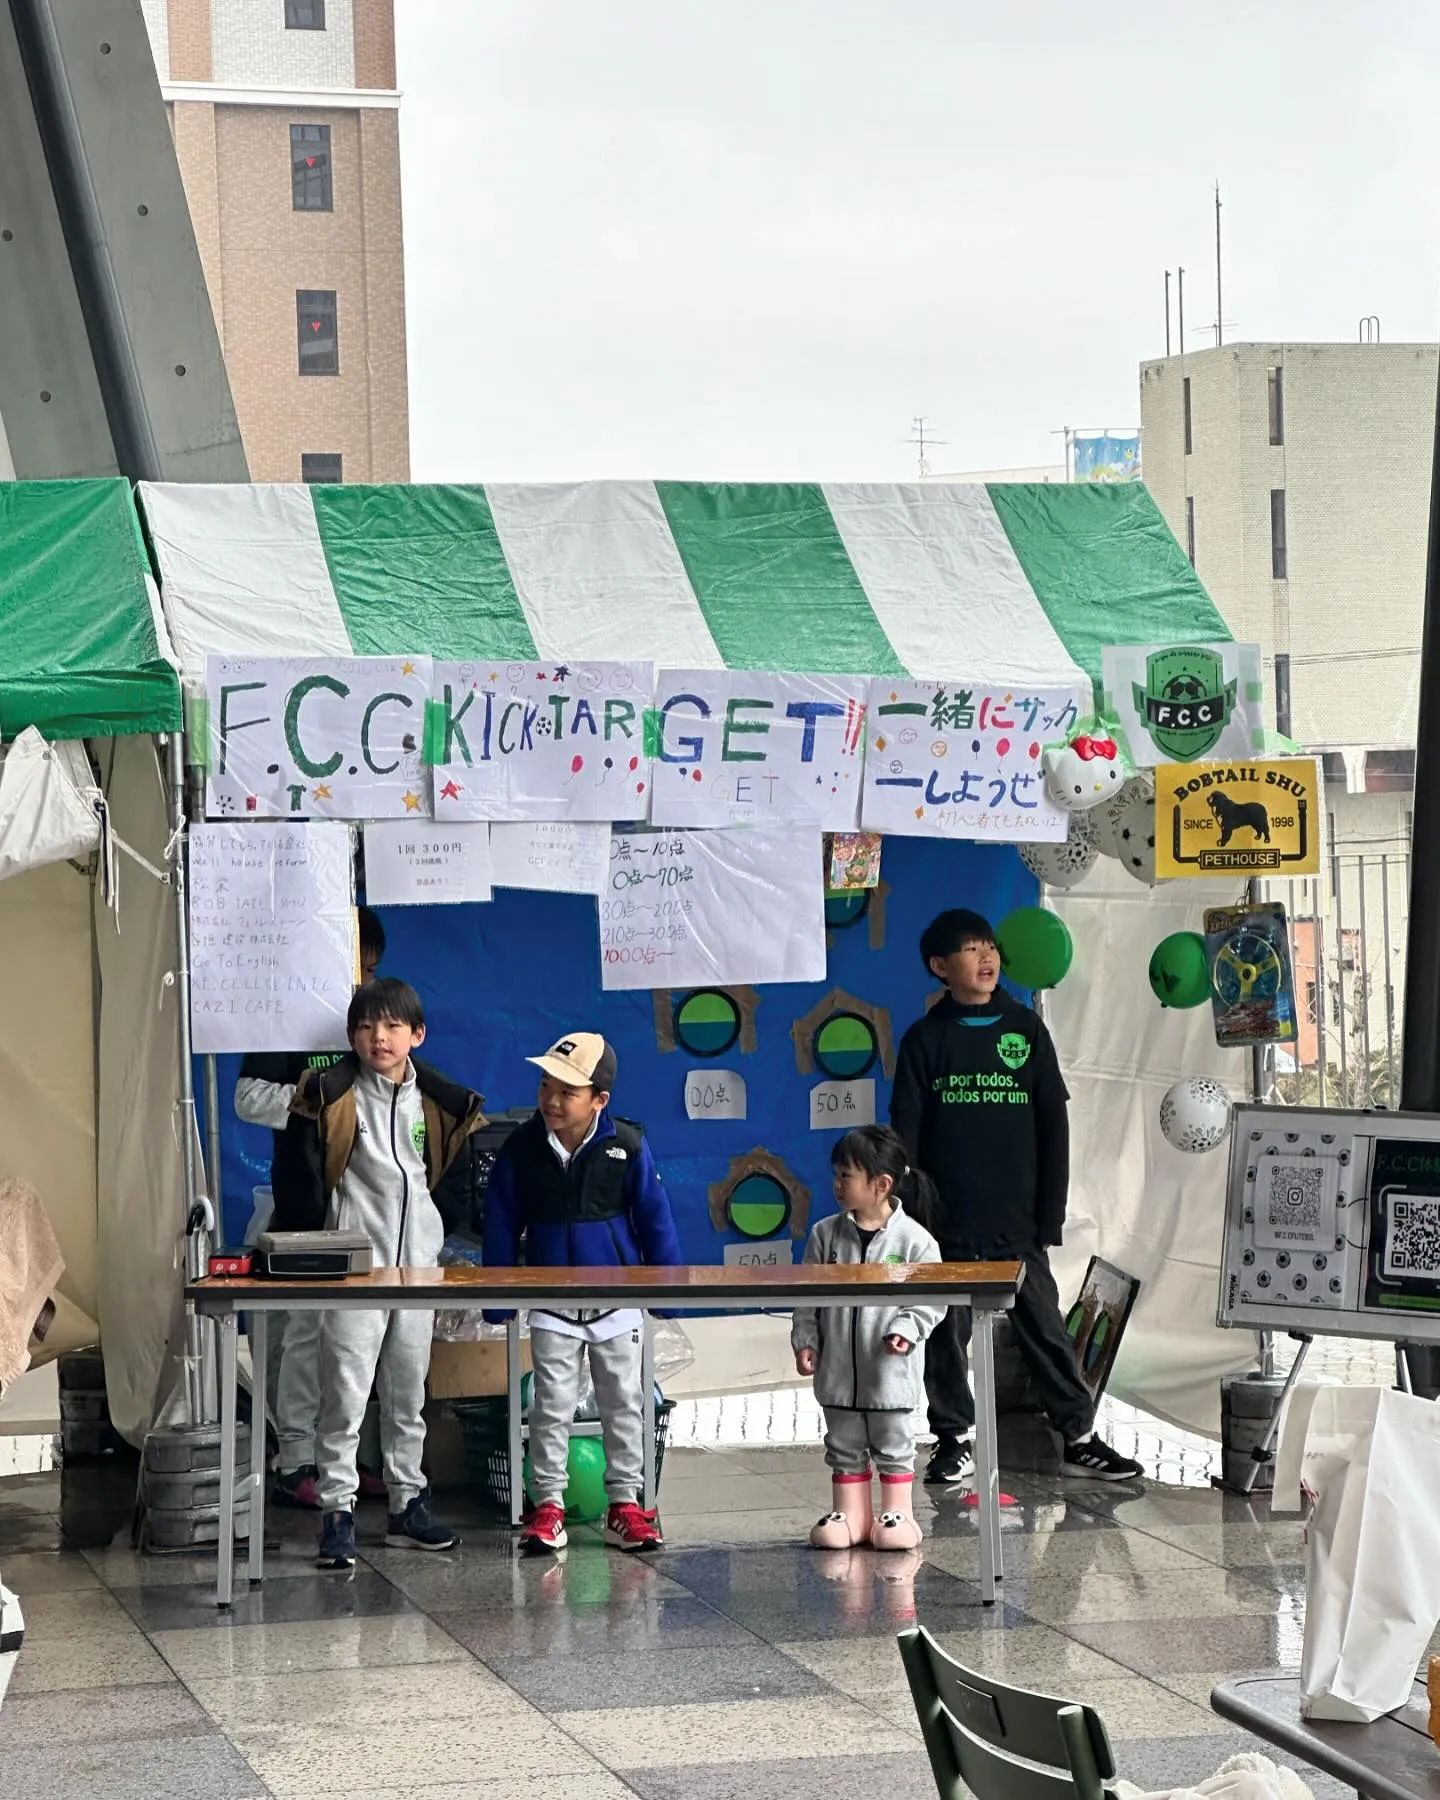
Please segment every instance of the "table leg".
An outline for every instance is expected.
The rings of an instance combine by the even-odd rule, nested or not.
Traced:
[[[997,1583],[1002,1577],[999,1489],[996,1436],[993,1339],[993,1311],[978,1306],[973,1310],[972,1359],[976,1407],[976,1485],[980,1539],[981,1604],[988,1607],[995,1604]]]
[[[248,1490],[249,1513],[248,1578],[253,1584],[263,1581],[264,1537],[267,1469],[268,1315],[262,1310],[249,1315],[252,1368],[251,1451]]]
[[[654,1396],[654,1356],[653,1323],[649,1313],[645,1311],[642,1315],[642,1360],[644,1459],[644,1485],[641,1504],[648,1510],[656,1508],[658,1501],[658,1486],[656,1450],[656,1412]]]
[[[510,1480],[510,1521],[513,1529],[521,1524],[524,1491],[521,1423],[522,1419],[519,1317],[518,1311],[507,1321],[507,1418],[508,1460]]]
[[[225,1312],[219,1319],[220,1355],[220,1509],[218,1526],[216,1607],[228,1608],[233,1600],[234,1515],[236,1472],[237,1385],[237,1344],[238,1320],[234,1310]]]

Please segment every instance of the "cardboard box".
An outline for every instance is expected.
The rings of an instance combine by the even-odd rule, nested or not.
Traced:
[[[506,1342],[502,1339],[458,1342],[435,1340],[432,1344],[428,1389],[431,1399],[464,1399],[503,1395],[506,1390]],[[522,1373],[531,1367],[529,1340],[522,1339],[520,1347]]]
[[[426,1432],[422,1469],[427,1479],[434,1488],[447,1490],[466,1489],[470,1484],[470,1474],[465,1455],[463,1433],[459,1422],[450,1412],[445,1401],[430,1400],[423,1410]]]

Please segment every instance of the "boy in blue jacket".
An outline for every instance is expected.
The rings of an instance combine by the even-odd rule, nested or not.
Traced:
[[[670,1205],[640,1126],[611,1116],[608,1107],[617,1069],[615,1053],[601,1035],[579,1032],[563,1036],[543,1055],[527,1059],[543,1071],[536,1113],[509,1137],[496,1157],[486,1196],[483,1255],[486,1266],[517,1266],[522,1258],[532,1267],[602,1267],[679,1264],[682,1256]],[[520,1534],[526,1555],[557,1551],[567,1544],[564,1515],[569,1440],[584,1357],[588,1353],[606,1454],[606,1543],[627,1552],[656,1551],[663,1541],[655,1513],[640,1507],[644,1462],[641,1312],[635,1309],[530,1312],[533,1391],[529,1416],[535,1511]]]

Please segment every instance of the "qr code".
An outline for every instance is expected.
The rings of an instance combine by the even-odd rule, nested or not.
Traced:
[[[1271,1164],[1270,1183],[1267,1205],[1268,1221],[1271,1231],[1281,1236],[1291,1234],[1308,1239],[1320,1229],[1325,1170],[1317,1160],[1296,1164]]]
[[[1386,1275],[1440,1276],[1440,1197],[1392,1196],[1390,1203],[1390,1229],[1385,1258]]]

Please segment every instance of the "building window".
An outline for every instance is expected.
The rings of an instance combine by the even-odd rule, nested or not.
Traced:
[[[1412,792],[1415,785],[1416,751],[1412,748],[1390,750],[1374,749],[1366,751],[1364,767],[1364,788],[1367,793],[1400,792]]]
[[[341,453],[301,453],[301,479],[306,484],[339,483],[343,481],[343,461]]]
[[[327,212],[333,210],[331,163],[331,128],[327,125],[291,124],[292,210]]]
[[[1182,386],[1183,424],[1184,434],[1184,449],[1186,456],[1193,452],[1193,426],[1191,377],[1183,377]]]
[[[1269,442],[1271,446],[1284,445],[1284,409],[1283,368],[1276,366],[1267,370]]]
[[[326,29],[325,0],[284,0],[285,25],[287,29],[308,30],[322,30]]]
[[[1195,567],[1196,557],[1195,528],[1195,505],[1193,496],[1186,496],[1185,509],[1186,554],[1191,566]]]
[[[334,290],[298,290],[296,294],[299,374],[303,376],[338,376],[337,296]]]
[[[1271,490],[1270,500],[1272,566],[1272,578],[1276,580],[1288,579],[1288,555],[1286,529],[1286,497],[1284,488]]]
[[[1274,700],[1277,732],[1288,738],[1291,734],[1291,661],[1289,653],[1277,651],[1274,658]],[[1341,776],[1342,782],[1344,778],[1342,758]]]

